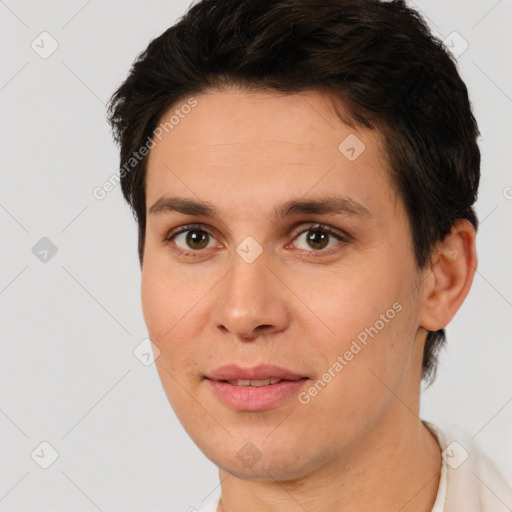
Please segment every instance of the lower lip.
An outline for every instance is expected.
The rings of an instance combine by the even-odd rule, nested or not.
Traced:
[[[297,394],[309,379],[304,377],[303,379],[292,381],[287,381],[283,380],[276,384],[268,385],[259,387],[247,386],[238,386],[225,382],[217,381],[206,379],[221,401],[226,405],[235,409],[243,411],[262,411],[274,407],[285,399]]]

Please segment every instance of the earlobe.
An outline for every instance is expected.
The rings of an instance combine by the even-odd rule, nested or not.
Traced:
[[[477,267],[477,259],[475,238],[476,234],[473,226],[467,219],[460,219],[453,226],[451,232],[435,249],[432,256],[432,262],[428,270],[429,274],[425,280],[422,289],[423,303],[420,309],[419,325],[429,331],[436,331],[446,327],[462,304],[470,290]]]

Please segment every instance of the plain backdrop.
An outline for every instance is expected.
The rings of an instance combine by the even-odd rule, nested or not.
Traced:
[[[147,335],[141,312],[135,225],[118,187],[100,201],[91,192],[116,172],[119,157],[106,121],[105,103],[126,75],[135,56],[182,15],[190,3],[182,0],[45,0],[1,0],[0,5],[1,66],[0,71],[0,245],[0,512],[86,511],[160,512],[198,507],[218,484],[217,468],[205,458],[181,427],[165,397],[154,364],[146,366],[133,354]],[[510,326],[512,315],[512,180],[510,151],[512,134],[511,1],[418,0],[414,5],[425,15],[432,30],[457,52],[460,72],[467,85],[481,132],[482,176],[477,212],[482,223],[477,237],[479,267],[469,296],[447,329],[448,345],[443,351],[437,382],[423,395],[421,417],[442,426],[463,427],[512,480],[512,348]]]

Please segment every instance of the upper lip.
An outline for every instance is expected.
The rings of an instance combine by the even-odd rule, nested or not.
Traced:
[[[243,368],[235,364],[220,366],[206,376],[207,379],[220,381],[223,380],[260,380],[272,378],[279,378],[283,380],[298,380],[307,377],[290,370],[275,365],[265,364],[250,368]]]

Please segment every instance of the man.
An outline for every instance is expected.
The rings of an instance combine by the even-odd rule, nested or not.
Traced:
[[[476,140],[478,131],[465,87],[450,56],[416,12],[401,3],[353,0],[204,0],[195,4],[177,24],[149,44],[110,101],[110,121],[121,148],[121,185],[138,221],[143,312],[152,342],[161,353],[155,363],[172,408],[195,443],[218,467],[221,486],[203,510],[231,512],[288,511],[463,512],[512,510],[511,491],[491,463],[466,440],[455,438],[419,418],[420,379],[434,380],[437,353],[444,341],[444,330],[469,293],[477,263],[475,240],[477,221],[473,207],[478,192],[480,155]]]

